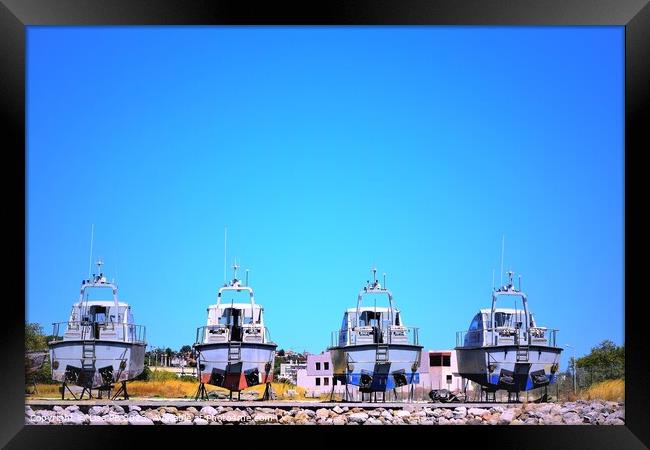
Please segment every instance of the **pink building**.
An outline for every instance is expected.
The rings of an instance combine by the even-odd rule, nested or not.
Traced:
[[[457,375],[457,364],[455,350],[430,350],[423,351],[418,372],[420,381],[415,387],[418,392],[417,398],[428,399],[428,392],[434,389],[446,389],[450,391],[462,390],[463,384],[463,379]],[[333,375],[330,351],[325,351],[320,354],[308,354],[306,368],[297,369],[297,385],[306,389],[306,397],[317,397],[324,394],[330,394],[332,390]],[[341,394],[345,393],[345,386],[338,382],[334,385],[334,393]]]
[[[458,368],[457,365],[456,352],[453,350],[430,350],[428,351],[423,351],[420,368],[420,382],[419,386],[428,391],[435,389],[446,389],[450,391],[462,390],[463,386],[463,378],[457,375]]]
[[[330,394],[332,390],[333,374],[331,356],[329,351],[325,351],[320,354],[308,354],[306,368],[297,370],[297,385],[307,390],[305,396],[317,397],[323,394]],[[334,387],[334,393],[340,393],[344,392],[344,386],[338,381]]]

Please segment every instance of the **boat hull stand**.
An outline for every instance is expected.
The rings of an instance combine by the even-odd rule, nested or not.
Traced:
[[[242,390],[265,383],[266,387],[262,400],[268,400],[271,394],[271,382],[273,378],[273,365],[277,345],[273,343],[226,343],[196,344],[194,347],[198,354],[197,363],[199,370],[199,386],[194,399],[209,399],[205,384],[221,387],[229,390],[231,400],[232,393],[236,391],[239,400]]]
[[[50,356],[52,371],[52,380],[62,382],[61,391],[63,400],[67,389],[74,399],[82,399],[86,393],[92,399],[92,390],[96,388],[98,397],[102,399],[102,393],[106,392],[107,396],[111,398],[110,393],[116,383],[122,385],[112,399],[116,398],[121,394],[128,400],[128,393],[126,389],[126,382],[139,376],[144,371],[144,363],[145,345],[141,343],[132,343],[120,341],[94,340],[64,340],[50,343]],[[70,388],[71,384],[83,388],[81,394],[78,398]]]
[[[414,385],[419,383],[419,375],[418,370],[423,346],[408,344],[391,344],[380,346],[373,344],[355,345],[329,348],[332,356],[334,383],[338,381],[346,386],[344,401],[348,401],[350,397],[347,386],[357,386],[363,401],[367,393],[369,397],[368,401],[377,401],[377,393],[382,393],[382,401],[386,400],[386,392],[392,390],[397,400],[396,388],[407,385],[409,386],[409,400],[412,399]],[[333,390],[329,399],[333,398]]]
[[[546,388],[550,385],[556,383],[561,348],[544,346],[529,346],[524,354],[516,345],[505,345],[486,348],[456,348],[459,375],[480,385],[482,390],[486,395],[486,401],[490,396],[495,399],[496,390],[506,390],[510,401],[518,401],[518,393],[542,387]]]

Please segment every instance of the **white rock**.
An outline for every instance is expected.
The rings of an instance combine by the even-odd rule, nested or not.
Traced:
[[[92,425],[107,425],[107,423],[102,416],[96,415],[90,415],[89,418],[89,424]]]
[[[321,418],[325,418],[329,417],[329,410],[324,408],[319,408],[315,413],[315,415]]]
[[[509,424],[515,419],[517,414],[516,413],[514,409],[508,409],[503,412],[502,412],[500,417],[499,420],[499,424],[506,425],[504,424]]]
[[[106,418],[106,422],[111,425],[126,425],[129,423],[127,418],[126,417],[121,415],[111,414]]]
[[[481,417],[487,414],[489,414],[489,410],[480,408],[470,408],[467,412],[468,414]]]
[[[209,423],[208,420],[199,417],[195,417],[197,418],[194,418],[193,423],[196,425],[206,425]]]
[[[337,414],[340,414],[344,412],[344,410],[340,407],[337,405],[331,410]]]
[[[106,406],[93,406],[89,409],[89,413],[91,416],[96,415],[103,415],[108,414],[109,410],[110,409]]]
[[[124,414],[125,412],[124,408],[122,406],[118,405],[112,405],[110,406],[110,410],[112,413],[119,414]]]
[[[467,414],[467,408],[465,407],[456,407],[453,411],[453,417],[456,418],[464,418]]]
[[[161,418],[161,423],[165,425],[169,425],[178,423],[177,422],[177,416],[173,414],[169,413],[164,413]]]
[[[365,421],[364,425],[382,425],[382,422],[376,418],[370,417]]]
[[[580,415],[575,412],[568,412],[563,415],[563,419],[564,423],[571,425],[583,424],[583,419]]]
[[[203,406],[205,407],[201,408],[200,413],[202,416],[211,416],[213,417],[217,415],[218,413],[216,409],[210,406]]]
[[[361,423],[365,422],[368,418],[368,414],[361,412],[356,412],[358,413],[353,413],[349,415],[348,416],[348,421],[350,422],[357,423]]]
[[[404,410],[394,410],[392,414],[396,417],[402,418],[410,416],[412,414],[408,411]]]
[[[128,410],[129,408],[129,412],[137,411],[141,411],[141,407],[136,405],[129,405]]]
[[[335,425],[344,425],[348,422],[347,421],[344,415],[340,415],[335,417],[332,419],[332,424]]]

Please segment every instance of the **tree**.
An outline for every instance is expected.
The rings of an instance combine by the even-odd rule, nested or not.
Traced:
[[[40,351],[48,351],[48,337],[43,334],[43,330],[40,324],[36,323],[31,323],[25,322],[25,352]],[[51,369],[49,359],[47,356],[42,367],[37,372],[29,374],[28,378],[32,380],[36,383],[51,383]],[[27,374],[28,370],[27,357],[26,358],[26,365],[25,369]]]
[[[192,351],[192,347],[189,345],[183,345],[180,350],[180,353],[191,353]]]
[[[618,346],[609,340],[604,340],[597,346],[592,348],[589,354],[576,360],[576,367],[585,370],[588,384],[610,379],[619,379],[624,377],[625,359],[624,350],[624,346]]]
[[[41,325],[37,323],[31,323],[25,322],[25,351],[41,351],[48,350],[47,339],[43,332]]]

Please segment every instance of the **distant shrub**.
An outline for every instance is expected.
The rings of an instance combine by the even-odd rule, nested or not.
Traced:
[[[178,380],[178,376],[173,372],[162,370],[153,370],[150,375],[149,381],[171,381]]]
[[[148,365],[145,365],[144,368],[143,372],[135,378],[135,380],[144,381],[149,381],[151,377],[152,371]]]

